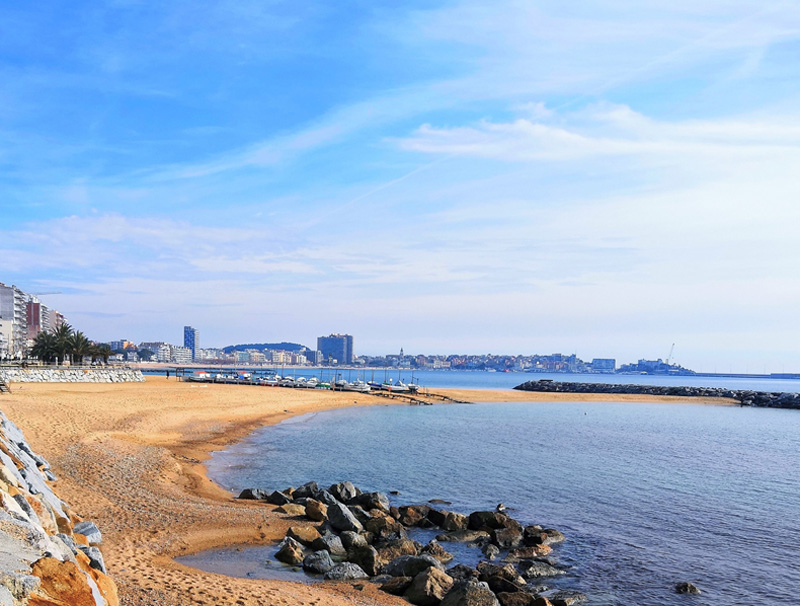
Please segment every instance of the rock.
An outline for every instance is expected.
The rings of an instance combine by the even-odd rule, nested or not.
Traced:
[[[316,498],[315,494],[319,489],[317,483],[312,481],[302,485],[293,491],[293,498],[300,498],[304,497],[311,498]]]
[[[266,500],[268,495],[266,491],[262,489],[252,488],[248,488],[243,490],[242,490],[237,498],[245,500]]]
[[[288,529],[287,535],[304,545],[309,546],[313,543],[313,541],[321,537],[320,533],[315,528],[308,526],[293,526]]]
[[[468,526],[468,517],[462,514],[451,512],[447,512],[444,522],[441,526],[444,530],[453,531],[466,530]]]
[[[699,588],[692,583],[688,582],[682,582],[675,585],[675,592],[682,594],[700,594],[701,592]]]
[[[545,596],[552,604],[552,606],[573,606],[586,601],[586,595],[577,591],[561,590],[560,591],[556,591]]]
[[[393,595],[403,595],[413,581],[412,577],[400,576],[402,577],[392,577],[386,581],[381,585],[380,590]]]
[[[103,556],[99,549],[93,546],[85,546],[81,545],[76,547],[89,559],[90,567],[107,575],[107,572]]]
[[[526,592],[501,592],[496,594],[501,606],[534,606],[539,598]]]
[[[470,543],[490,538],[488,532],[483,531],[465,530],[458,530],[442,534],[440,534],[435,537],[437,541],[446,542],[461,542]]]
[[[513,549],[509,552],[506,558],[509,561],[514,561],[526,559],[532,559],[548,555],[552,552],[552,548],[548,545],[543,544],[534,545]]]
[[[290,503],[277,507],[275,511],[294,517],[305,516],[305,507],[290,502]]]
[[[488,531],[494,529],[498,529],[506,527],[508,517],[504,514],[494,511],[479,511],[469,514],[468,527],[471,530],[483,530]]]
[[[381,558],[385,562],[389,562],[403,555],[419,555],[421,548],[420,544],[410,539],[396,539],[398,540],[383,541],[377,542],[375,545]]]
[[[491,543],[487,543],[481,546],[481,550],[487,560],[495,560],[500,554],[500,549],[495,545]]]
[[[440,606],[500,606],[494,594],[489,588],[487,584],[471,578],[455,582],[453,586],[443,599]]]
[[[339,531],[348,531],[359,532],[364,529],[362,525],[356,518],[352,512],[344,505],[338,502],[328,506],[328,510],[327,514],[329,523]]]
[[[375,540],[394,540],[407,538],[407,534],[405,529],[402,524],[387,515],[372,518],[363,526],[366,530],[372,533]]]
[[[414,577],[427,568],[434,567],[443,570],[443,565],[436,559],[429,555],[420,555],[418,556],[407,555],[396,558],[384,566],[383,572],[392,576],[407,576]]]
[[[102,544],[102,536],[100,531],[95,523],[90,521],[85,521],[77,524],[73,527],[73,532],[85,536],[90,545],[97,545]]]
[[[511,564],[502,565],[494,564],[487,562],[482,562],[477,565],[477,570],[479,574],[479,580],[489,583],[491,588],[491,579],[496,577],[504,579],[519,587],[524,587],[526,584],[525,580]]]
[[[361,494],[361,491],[356,488],[350,481],[344,481],[346,482],[341,482],[331,485],[328,490],[336,499],[344,503],[348,503],[349,501],[353,500]]]
[[[348,552],[357,547],[364,547],[368,545],[366,538],[361,534],[351,531],[345,531],[340,534],[341,541],[344,547]]]
[[[550,545],[562,542],[565,540],[564,534],[555,529],[544,529],[539,526],[529,526],[524,528],[524,543],[527,545],[536,545],[541,544],[546,545]]]
[[[308,555],[303,559],[302,566],[305,571],[317,574],[324,574],[334,567],[335,564],[331,557],[329,552],[325,550],[320,550]]]
[[[265,498],[268,502],[274,505],[283,506],[288,504],[292,502],[292,498],[282,492],[278,491],[274,491]]]
[[[523,542],[523,534],[521,530],[515,527],[506,527],[508,528],[494,529],[490,531],[490,540],[501,549],[509,549],[521,546]]]
[[[425,505],[419,506],[403,506],[398,508],[400,516],[398,521],[405,526],[408,527],[418,526],[426,517],[431,508]]]
[[[329,507],[334,504],[338,504],[340,503],[329,491],[322,489],[314,492],[313,498],[325,504]]]
[[[374,517],[371,513],[366,511],[361,507],[357,505],[348,505],[347,507],[350,511],[363,526]],[[377,512],[382,516],[385,515],[377,510],[373,510]]]
[[[543,544],[550,545],[560,543],[565,541],[565,536],[561,532],[556,529],[548,528],[542,530],[546,537]]]
[[[275,556],[276,559],[287,564],[295,566],[301,565],[304,559],[303,547],[294,539],[290,537],[286,537],[279,545],[279,548]]]
[[[446,516],[448,512],[444,511],[440,511],[433,508],[429,508],[426,516],[435,526],[442,527],[444,523]]]
[[[32,574],[41,579],[41,584],[33,596],[42,596],[46,599],[35,597],[29,603],[36,604],[63,604],[71,606],[97,606],[94,594],[98,589],[94,580],[88,575],[74,562],[62,562],[53,558],[45,557],[32,564]]]
[[[367,579],[368,575],[358,565],[351,562],[343,562],[334,566],[327,572],[324,575],[325,580],[343,581],[352,580]]]
[[[479,575],[478,571],[464,564],[458,564],[446,570],[449,576],[450,576],[456,580],[463,580],[471,578],[477,579]]]
[[[542,596],[539,596],[535,598],[535,599],[532,606],[553,606],[553,605],[546,597]]]
[[[358,496],[355,500],[355,503],[365,508],[366,510],[377,509],[388,512],[390,508],[389,498],[384,494],[379,492],[371,492],[369,493],[364,493]]]
[[[381,559],[376,549],[370,545],[366,545],[361,547],[356,547],[348,551],[348,560],[359,565],[368,575],[375,576],[380,573],[384,563]]]
[[[444,564],[451,562],[454,558],[453,554],[446,551],[437,541],[433,540],[423,547],[420,552],[422,554],[429,554]]]
[[[332,534],[326,534],[317,539],[312,542],[311,547],[316,551],[325,550],[331,553],[331,555],[338,557],[345,557],[347,553],[339,536]]]
[[[305,515],[310,519],[314,521],[321,522],[327,520],[327,505],[315,499],[308,499],[305,504]]]
[[[564,570],[559,569],[545,562],[535,561],[524,561],[519,564],[519,569],[522,576],[527,579],[533,579],[557,576],[567,574]]]
[[[435,568],[428,568],[415,576],[411,584],[404,595],[408,601],[418,606],[437,606],[452,587],[454,580],[442,570]]]
[[[519,585],[501,576],[492,576],[487,581],[490,588],[495,594],[521,592],[524,588],[526,584]]]

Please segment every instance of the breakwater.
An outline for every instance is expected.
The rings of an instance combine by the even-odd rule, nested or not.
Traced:
[[[107,383],[134,382],[144,382],[144,377],[141,371],[127,368],[92,367],[88,368],[64,368],[30,367],[26,368],[16,367],[0,367],[0,382],[11,383]]]
[[[517,390],[550,393],[601,394],[626,394],[664,396],[690,397],[724,398],[736,400],[743,406],[800,409],[800,394],[796,393],[776,392],[766,392],[750,390],[735,390],[724,388],[677,386],[662,386],[623,384],[618,385],[610,384],[567,382],[547,380],[525,382],[513,388]]]
[[[14,606],[33,604],[40,606],[72,605],[81,606],[118,606],[117,587],[107,575],[101,549],[102,535],[94,522],[81,520],[55,493],[49,483],[56,480],[47,461],[32,450],[19,429],[0,412],[0,604]]]

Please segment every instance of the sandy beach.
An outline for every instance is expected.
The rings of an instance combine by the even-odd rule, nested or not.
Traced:
[[[206,573],[174,563],[173,557],[223,545],[270,542],[282,538],[288,526],[299,522],[274,511],[271,505],[241,501],[209,480],[203,463],[211,453],[242,438],[255,429],[300,414],[350,406],[387,405],[386,399],[355,393],[187,383],[150,376],[145,383],[107,384],[13,384],[11,394],[0,396],[0,407],[24,432],[33,449],[49,459],[58,478],[55,489],[83,518],[96,520],[104,534],[103,550],[109,573],[118,584],[122,604],[171,606],[195,604],[277,605],[322,604],[408,604],[403,600],[387,595],[368,583],[360,590],[349,584],[306,584],[240,579]],[[513,391],[435,390],[456,399],[475,402],[597,401],[676,402],[731,405],[730,401],[715,399],[606,395],[549,394]]]

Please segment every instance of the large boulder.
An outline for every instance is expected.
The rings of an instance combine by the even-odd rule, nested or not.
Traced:
[[[524,528],[524,541],[526,545],[534,545],[539,544],[550,545],[563,542],[565,539],[565,535],[556,529],[549,528],[545,529],[539,526],[528,526]]]
[[[509,561],[513,561],[531,559],[547,556],[553,551],[551,546],[544,544],[540,544],[536,545],[532,545],[510,550],[506,558]]]
[[[327,572],[325,573],[324,578],[327,580],[343,581],[365,579],[369,578],[365,571],[358,566],[358,565],[351,562],[344,562],[336,565]]]
[[[523,577],[527,579],[534,579],[552,577],[566,574],[566,572],[546,562],[538,561],[533,561],[523,560],[518,566],[520,572]]]
[[[284,505],[279,506],[275,511],[285,514],[292,517],[299,517],[305,515],[305,507],[301,505],[290,502]]]
[[[390,510],[390,505],[388,497],[384,494],[379,492],[371,492],[367,493],[364,493],[358,496],[355,500],[355,504],[362,506],[365,510],[378,509],[387,512]]]
[[[545,597],[552,603],[552,606],[574,606],[584,602],[588,599],[585,594],[576,591],[568,590],[559,590],[552,593],[548,593]]]
[[[393,540],[407,538],[407,534],[405,529],[402,524],[387,515],[381,515],[372,518],[364,524],[364,529],[370,532],[376,540]]]
[[[464,564],[458,564],[446,570],[446,573],[457,581],[473,578],[477,579],[479,575],[478,571]]]
[[[700,594],[701,592],[699,588],[692,583],[688,582],[683,582],[676,584],[675,589],[676,593],[685,594]]]
[[[344,531],[339,536],[344,547],[348,552],[357,547],[364,547],[369,544],[363,534],[358,533],[351,531]]]
[[[310,520],[320,522],[327,520],[327,505],[315,499],[308,498],[305,503],[305,514]]]
[[[344,482],[341,482],[331,485],[328,490],[336,499],[344,503],[347,503],[353,500],[361,494],[361,491],[357,488],[349,480]]]
[[[435,525],[435,526],[442,527],[446,518],[446,517],[449,512],[432,508],[429,507],[428,511],[426,515],[429,521]]]
[[[301,565],[304,559],[304,554],[302,546],[294,539],[290,537],[286,537],[279,545],[279,548],[275,556],[277,560],[293,566],[297,566]]]
[[[321,537],[320,533],[315,528],[308,526],[293,526],[288,529],[287,536],[288,536],[296,540],[300,543],[307,546],[311,545],[313,541]]]
[[[380,590],[393,595],[403,595],[414,579],[410,577],[391,577],[381,585]]]
[[[102,536],[100,530],[94,522],[88,521],[84,521],[74,525],[73,532],[85,536],[90,545],[97,545],[102,544]]]
[[[383,573],[393,576],[405,576],[416,577],[416,575],[430,567],[436,568],[440,570],[444,570],[443,564],[430,555],[421,555],[417,556],[409,555],[404,555],[396,558],[384,566]]]
[[[525,592],[501,592],[496,594],[501,606],[541,606],[541,600],[546,600],[546,598],[541,598]]]
[[[335,564],[331,557],[329,552],[325,550],[320,550],[308,555],[303,559],[302,566],[305,571],[317,574],[326,574]]]
[[[267,500],[268,494],[266,490],[255,488],[248,488],[243,490],[242,490],[237,498],[244,500]]]
[[[282,492],[278,491],[274,491],[265,497],[268,502],[274,505],[282,506],[288,504],[292,502],[292,498],[286,494]]]
[[[490,587],[492,586],[491,581],[492,578],[502,578],[514,584],[516,586],[523,587],[527,584],[524,579],[519,573],[513,565],[509,564],[504,565],[494,564],[487,562],[480,562],[477,567],[480,581],[489,582]]]
[[[336,501],[333,505],[328,505],[328,510],[327,512],[328,520],[333,527],[340,531],[348,531],[359,532],[364,529],[362,525],[350,510],[344,505]]]
[[[494,511],[476,511],[469,514],[468,527],[471,530],[483,530],[487,531],[506,527],[509,519],[507,515]]]
[[[302,485],[293,491],[293,496],[295,499],[304,498],[315,498],[315,494],[319,489],[317,483],[312,481]]]
[[[500,606],[495,594],[491,591],[486,583],[481,582],[473,578],[455,582],[453,586],[443,599],[440,606]]]
[[[369,545],[356,547],[348,551],[348,560],[359,565],[369,576],[376,576],[380,573],[384,563],[381,559],[376,549]]]
[[[404,595],[409,602],[418,606],[437,606],[453,586],[454,580],[442,570],[435,568],[428,568],[415,576],[411,584]]]
[[[332,534],[326,534],[312,541],[311,548],[317,551],[324,550],[329,552],[336,557],[346,557],[346,551],[339,536]]]
[[[313,498],[320,501],[330,507],[332,505],[336,503],[340,503],[331,493],[324,489],[320,489],[314,493]]]
[[[432,540],[421,549],[421,554],[429,554],[444,564],[451,562],[454,558],[453,554],[446,551],[436,540]]]
[[[453,531],[466,530],[468,527],[468,518],[466,515],[453,512],[447,512],[445,519],[441,526],[444,530]]]
[[[492,529],[490,532],[490,536],[492,543],[496,545],[501,549],[507,549],[516,548],[522,545],[523,541],[523,534],[520,528],[514,527],[506,527],[498,529]]]
[[[399,539],[395,540],[375,542],[375,546],[382,560],[387,563],[403,555],[418,555],[422,548],[420,544],[410,539]]]
[[[484,531],[466,530],[457,530],[451,532],[440,534],[435,537],[437,541],[446,542],[455,542],[474,543],[489,539],[489,533]]]
[[[398,508],[399,517],[398,521],[402,524],[407,527],[419,526],[431,509],[430,506],[424,505],[410,505],[408,506],[402,506]]]

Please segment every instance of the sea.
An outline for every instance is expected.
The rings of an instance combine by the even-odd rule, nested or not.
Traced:
[[[568,573],[545,585],[585,592],[590,606],[625,606],[799,604],[800,585],[800,411],[718,406],[651,403],[488,403],[356,408],[305,415],[259,430],[240,443],[215,453],[207,464],[211,478],[235,494],[247,487],[281,489],[314,480],[324,486],[348,479],[363,490],[398,491],[392,499],[395,505],[422,503],[437,498],[449,502],[444,508],[464,513],[504,506],[520,522],[560,529],[568,539],[554,550],[553,557]],[[233,548],[182,558],[182,562],[206,570],[239,576],[315,581],[274,561],[274,547]],[[800,391],[799,380],[680,377],[635,377],[620,381],[677,385],[702,385],[771,391]],[[453,381],[455,373],[442,372],[440,387],[496,388],[511,373],[468,373],[470,380]],[[456,545],[457,559],[473,565],[482,557],[477,549]],[[703,592],[695,597],[676,594],[673,586],[685,580],[696,584]],[[433,535],[420,531],[417,539],[424,542]],[[518,384],[529,375],[515,375],[512,384]]]

